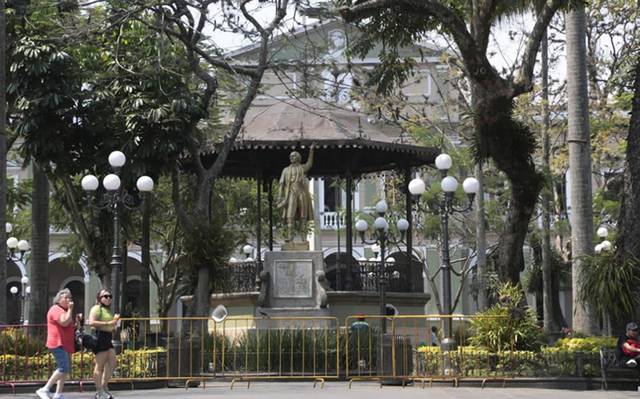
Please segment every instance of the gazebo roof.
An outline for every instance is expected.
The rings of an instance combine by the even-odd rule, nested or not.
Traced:
[[[372,122],[362,113],[343,109],[316,99],[290,99],[266,105],[253,105],[247,113],[243,129],[229,155],[222,171],[222,176],[237,177],[256,177],[259,173],[265,178],[276,178],[289,163],[289,153],[294,150],[302,150],[303,162],[306,161],[309,146],[314,143],[316,148],[314,163],[309,176],[343,176],[349,169],[353,175],[396,169],[402,169],[432,164],[438,153],[437,149],[415,145],[399,126],[383,122]],[[202,156],[205,164],[212,164],[217,156],[218,145],[204,150]]]

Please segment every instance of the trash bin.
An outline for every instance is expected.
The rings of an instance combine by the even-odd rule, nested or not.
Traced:
[[[383,337],[382,366],[382,373],[384,377],[381,383],[384,385],[401,385],[405,382],[407,377],[410,377],[413,373],[413,352],[410,337],[399,335],[394,336],[386,333]]]
[[[187,337],[178,338],[174,337],[167,340],[167,354],[168,380],[167,384],[170,386],[183,387],[186,381],[189,380],[189,387],[195,387],[199,385],[199,379],[202,374],[202,354],[200,348],[200,340],[192,340]]]

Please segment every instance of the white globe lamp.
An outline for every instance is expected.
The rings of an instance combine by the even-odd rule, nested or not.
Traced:
[[[379,231],[387,231],[389,227],[389,225],[385,218],[381,217],[379,217],[375,219],[374,224],[374,228]]]
[[[442,190],[446,193],[451,193],[455,192],[458,186],[458,182],[454,177],[450,176],[447,176],[443,178],[441,182],[441,186]]]
[[[154,183],[153,179],[148,176],[142,176],[138,178],[136,182],[136,186],[140,192],[149,192],[153,191],[154,187]]]
[[[388,208],[388,207],[387,203],[383,200],[381,200],[377,202],[375,206],[375,210],[377,214],[382,215],[387,212]]]
[[[424,181],[420,178],[416,178],[412,180],[411,180],[408,187],[410,193],[414,196],[419,196],[423,194],[426,190],[426,186]]]
[[[479,191],[480,185],[479,187],[479,182],[476,178],[472,177],[467,177],[463,182],[463,189],[465,193],[470,194],[477,194]]]
[[[81,183],[83,190],[88,191],[94,191],[98,188],[99,184],[99,182],[96,176],[92,175],[87,175],[82,178]]]
[[[120,178],[115,174],[109,174],[103,178],[103,186],[106,190],[111,191],[115,191],[119,189],[121,184]]]
[[[602,226],[597,229],[597,233],[598,237],[602,238],[606,238],[608,235],[608,230],[606,227]]]
[[[109,154],[108,160],[109,164],[114,168],[119,168],[123,166],[125,164],[126,160],[126,156],[120,151],[114,151]]]
[[[17,246],[18,250],[23,252],[29,250],[30,246],[27,240],[19,240]]]
[[[450,169],[452,165],[452,160],[450,156],[448,154],[442,153],[436,157],[435,162],[436,168],[441,171],[446,171]]]

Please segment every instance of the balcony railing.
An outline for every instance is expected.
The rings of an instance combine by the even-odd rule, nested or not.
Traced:
[[[338,221],[341,228],[345,226],[345,215],[337,212],[323,212],[320,219],[321,225],[321,230],[336,230],[338,227]]]

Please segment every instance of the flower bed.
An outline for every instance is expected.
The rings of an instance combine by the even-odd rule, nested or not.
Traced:
[[[599,353],[599,347],[615,348],[615,338],[605,337],[582,338],[561,339],[553,347],[544,347],[537,351],[509,351],[491,352],[481,347],[465,346],[450,354],[442,353],[438,347],[424,346],[417,349],[418,355],[417,374],[421,376],[442,375],[445,362],[447,355],[452,368],[462,377],[490,377],[494,376],[509,377],[547,377],[570,376],[593,377],[600,374]]]
[[[29,356],[10,354],[0,355],[0,381],[43,381],[48,379],[55,365],[53,357],[49,352],[41,352],[35,355]],[[159,377],[165,375],[158,369],[159,359],[166,350],[160,348],[138,350],[126,350],[118,356],[118,377],[127,379]],[[72,354],[72,363],[71,380],[91,380],[93,376],[94,356],[92,352],[80,352]]]

